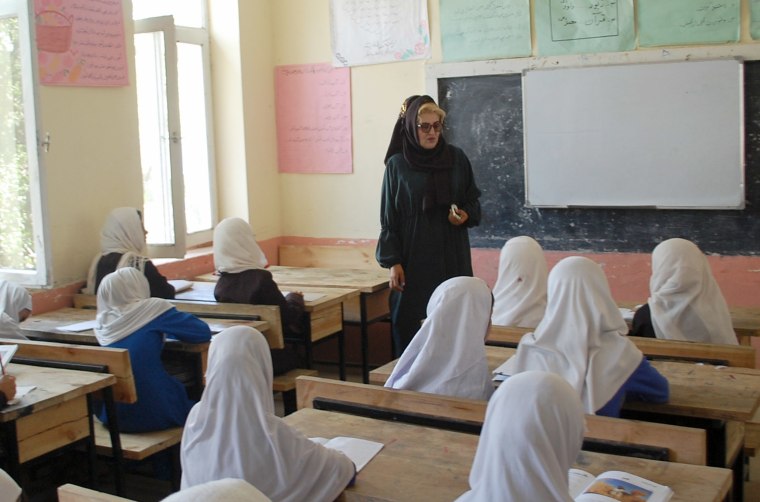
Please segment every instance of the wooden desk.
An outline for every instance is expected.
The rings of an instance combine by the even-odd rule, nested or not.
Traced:
[[[99,345],[93,330],[74,332],[59,329],[58,327],[88,321],[94,321],[96,317],[96,309],[65,308],[30,317],[19,326],[29,339],[88,345]],[[182,381],[188,388],[189,394],[194,399],[199,399],[203,386],[204,377],[207,366],[209,343],[188,343],[169,339],[164,345],[163,358],[167,371]],[[269,326],[266,321],[239,321],[227,319],[212,319],[200,318],[208,323],[214,335],[227,327],[238,325],[247,325],[266,333]]]
[[[36,389],[22,398],[18,404],[8,406],[0,411],[0,427],[4,449],[8,455],[6,469],[13,478],[20,482],[20,465],[28,461],[72,443],[90,437],[91,426],[92,415],[88,396],[92,393],[110,386],[116,382],[116,378],[109,374],[16,364],[10,364],[7,372],[14,375],[18,386],[36,385]],[[94,455],[94,443],[92,443],[92,455]]]
[[[363,383],[368,383],[369,367],[369,349],[368,328],[369,324],[386,319],[389,314],[389,308],[388,299],[390,291],[388,287],[389,278],[387,269],[353,269],[333,268],[272,266],[267,269],[271,272],[275,281],[281,289],[301,289],[302,287],[341,288],[357,289],[360,293],[359,298],[344,303],[344,319],[347,322],[360,324]],[[216,281],[219,277],[210,273],[196,278],[199,280]]]
[[[468,479],[479,436],[311,409],[303,409],[285,417],[285,421],[309,437],[321,437],[350,436],[382,442],[384,447],[357,476],[355,485],[343,492],[347,501],[378,501],[453,500],[469,489]],[[726,469],[656,461],[587,452],[581,452],[577,458],[575,466],[595,474],[614,469],[626,471],[669,486],[675,491],[672,501],[722,501],[731,487],[731,472]]]
[[[306,351],[307,364],[311,367],[313,343],[338,334],[339,354],[339,371],[341,380],[345,380],[345,350],[343,320],[343,307],[344,303],[358,298],[360,294],[359,289],[343,288],[298,287],[303,293],[317,293],[323,296],[313,301],[305,301],[305,311],[307,315],[307,332],[304,339],[286,338],[286,341],[303,344]],[[214,296],[214,290],[215,284],[210,282],[195,281],[192,288],[177,295],[175,300],[182,301],[191,301],[209,303],[217,303]]]

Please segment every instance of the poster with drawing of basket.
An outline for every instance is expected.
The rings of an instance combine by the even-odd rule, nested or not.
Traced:
[[[67,52],[71,46],[72,34],[72,17],[67,17],[61,12],[50,10],[44,10],[35,15],[36,42],[38,50],[55,53],[60,53]]]

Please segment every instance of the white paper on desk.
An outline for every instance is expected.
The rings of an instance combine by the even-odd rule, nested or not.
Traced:
[[[175,288],[175,293],[177,293],[191,289],[193,286],[193,282],[185,280],[171,280],[167,281]]]
[[[619,310],[622,316],[625,321],[630,322],[633,320],[634,314],[634,310],[626,308],[620,307],[619,306]]]
[[[0,345],[0,360],[2,363],[2,367],[5,368],[11,361],[13,356],[18,348],[18,344],[9,344],[5,345]]]
[[[22,398],[27,394],[37,388],[35,387],[37,386],[32,385],[28,386],[16,386],[16,394],[13,399],[9,400],[7,404],[12,405],[19,403]]]
[[[68,325],[60,326],[57,329],[64,331],[75,332],[81,332],[94,329],[98,323],[96,319],[81,322]]]
[[[309,438],[309,439],[326,447],[342,452],[352,460],[356,467],[357,472],[361,471],[374,456],[382,449],[384,445],[378,442],[363,439],[348,437],[336,437],[329,440],[321,437]]]
[[[304,301],[307,302],[312,302],[320,299],[327,295],[319,293],[307,292],[308,293],[303,293]],[[287,295],[292,292],[288,291],[282,291],[283,296],[287,296]]]

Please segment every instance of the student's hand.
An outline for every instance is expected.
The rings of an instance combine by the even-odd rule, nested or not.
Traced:
[[[0,377],[0,390],[5,396],[8,401],[14,398],[16,394],[16,387],[15,376],[5,374]]]
[[[459,219],[455,215],[454,209],[451,209],[448,213],[448,220],[452,225],[459,226],[463,224],[467,221],[469,217],[466,211],[462,209],[457,209],[455,214],[459,216]]]
[[[401,292],[404,290],[405,282],[405,275],[404,270],[401,264],[396,264],[390,268],[390,274],[389,287],[393,290]]]

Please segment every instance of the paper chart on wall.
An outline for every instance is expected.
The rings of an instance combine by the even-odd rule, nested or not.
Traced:
[[[80,86],[125,86],[129,84],[122,6],[121,0],[35,0],[34,5],[37,53],[40,83],[47,85]]]
[[[740,0],[638,0],[638,29],[640,46],[652,46],[715,43],[738,42],[740,32]]]
[[[441,38],[444,61],[468,61],[530,56],[531,52],[530,9],[530,0],[440,0]]]
[[[635,42],[633,0],[602,0],[589,2],[585,0],[549,0],[535,3],[535,23],[537,51],[540,56],[552,55],[609,52],[619,52],[633,49]]]
[[[331,39],[333,58],[332,65],[338,67],[343,67],[420,59],[427,59],[431,57],[427,4],[425,0],[330,0]]]

